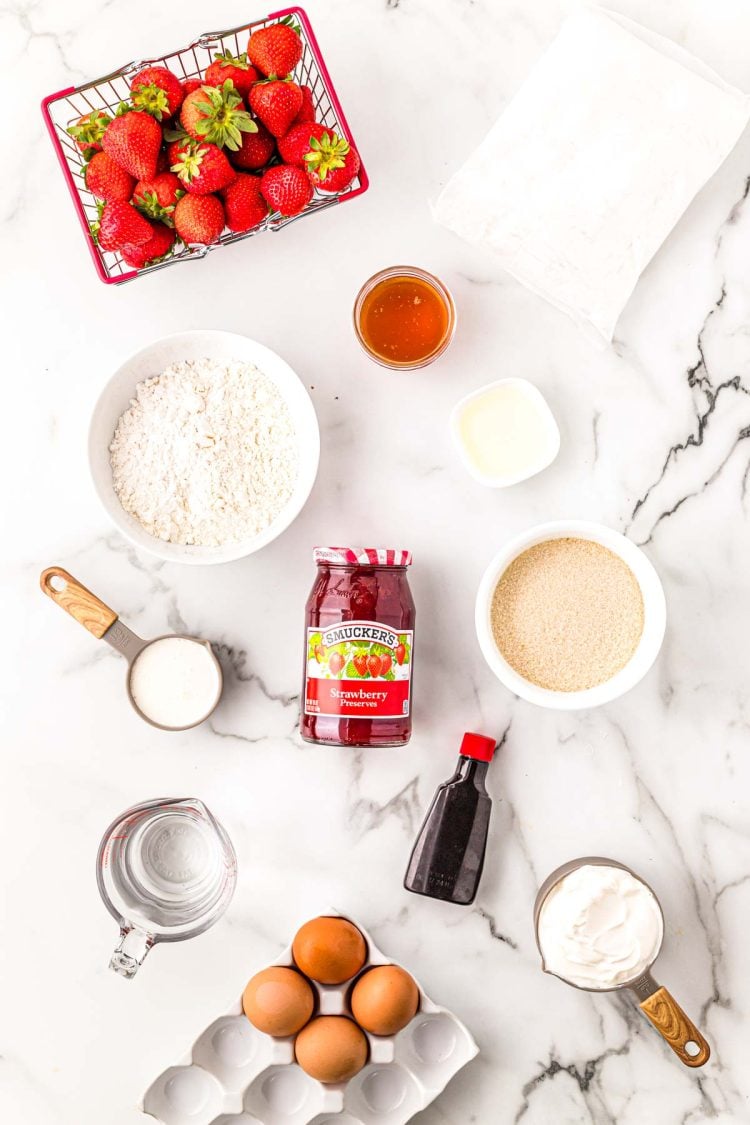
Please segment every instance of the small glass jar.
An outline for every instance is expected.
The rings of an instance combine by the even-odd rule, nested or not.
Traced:
[[[394,266],[373,275],[363,286],[356,299],[353,314],[355,334],[363,349],[378,364],[396,370],[414,370],[430,364],[445,352],[453,338],[456,326],[456,310],[450,291],[437,277],[422,269],[411,266]]]
[[[306,607],[304,667],[300,730],[303,740],[320,744],[354,747],[391,747],[407,744],[411,735],[411,699],[415,608],[406,575],[412,558],[409,552],[380,548],[343,547],[318,547],[313,553],[318,570]]]

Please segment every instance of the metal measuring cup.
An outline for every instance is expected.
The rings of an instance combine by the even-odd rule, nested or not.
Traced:
[[[44,570],[40,577],[41,590],[98,639],[104,640],[127,659],[128,665],[126,685],[129,701],[138,715],[151,725],[161,730],[176,731],[191,729],[203,722],[213,713],[221,698],[224,674],[209,642],[189,635],[172,633],[146,640],[138,636],[123,623],[115,612],[65,570],[57,565]],[[131,678],[136,658],[149,646],[158,641],[174,638],[187,640],[205,647],[213,660],[217,674],[217,690],[209,708],[202,716],[186,726],[166,726],[155,721],[142,711],[136,702],[132,691]]]
[[[624,864],[602,857],[583,857],[563,864],[551,873],[541,886],[537,894],[534,907],[534,925],[536,941],[542,960],[542,970],[557,977],[570,986],[589,992],[612,992],[627,989],[635,995],[643,1012],[684,1065],[691,1067],[702,1067],[710,1058],[710,1047],[706,1040],[669,992],[655,981],[650,971],[663,946],[664,928],[664,914],[658,898],[648,883]],[[609,988],[585,987],[567,979],[547,968],[539,937],[539,922],[543,903],[553,888],[571,873],[586,865],[615,867],[625,871],[641,883],[651,892],[661,915],[662,923],[662,935],[659,947],[647,968],[636,977]]]

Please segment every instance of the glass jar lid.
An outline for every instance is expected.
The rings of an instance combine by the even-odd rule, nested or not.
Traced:
[[[320,546],[314,548],[314,559],[316,563],[328,563],[334,565],[366,566],[389,567],[405,567],[411,565],[412,556],[410,551],[390,548],[360,547],[324,547]]]

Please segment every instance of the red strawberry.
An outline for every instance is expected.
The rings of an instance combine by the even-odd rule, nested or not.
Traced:
[[[359,675],[364,677],[367,673],[367,657],[365,654],[362,654],[354,656],[353,661],[355,669]]]
[[[168,171],[157,174],[152,180],[143,180],[136,183],[132,196],[132,202],[148,218],[166,223],[171,226],[173,222],[173,213],[177,200],[184,194],[184,190],[179,179],[174,173]]]
[[[178,202],[175,209],[174,218],[176,233],[187,243],[208,245],[218,240],[224,226],[224,211],[220,200],[214,195],[188,195],[182,197]]]
[[[323,192],[334,192],[341,191],[348,186],[357,174],[360,167],[360,160],[356,149],[334,132],[328,131],[320,138],[311,138],[310,151],[304,156],[304,163],[313,185]]]
[[[385,677],[390,670],[393,662],[390,654],[386,653],[380,655],[381,666],[380,671],[381,676]]]
[[[328,665],[331,672],[335,677],[340,673],[344,666],[344,660],[342,655],[338,652],[333,652],[329,658]]]
[[[296,26],[280,22],[252,32],[248,44],[248,54],[251,62],[265,75],[283,77],[290,74],[302,57],[302,43]]]
[[[155,174],[162,141],[162,131],[157,121],[148,113],[137,111],[129,111],[115,117],[107,127],[102,140],[102,147],[117,163],[138,180],[152,178]]]
[[[374,679],[381,675],[381,659],[379,655],[375,654],[371,654],[367,659],[367,665],[369,673]]]
[[[306,155],[311,151],[310,141],[314,138],[319,139],[328,133],[326,127],[313,121],[295,125],[278,141],[278,148],[280,156],[285,163],[291,164],[304,168]]]
[[[183,101],[184,93],[181,81],[168,69],[162,66],[149,66],[135,75],[130,83],[132,104],[138,109],[149,113],[159,121],[173,117]]]
[[[243,132],[241,145],[239,149],[229,154],[232,163],[237,167],[247,170],[257,170],[265,166],[274,154],[276,147],[274,139],[262,123],[257,122],[257,133]]]
[[[218,146],[236,150],[241,146],[243,132],[256,132],[257,126],[245,108],[242,99],[228,78],[220,88],[205,85],[187,96],[181,109],[180,122],[187,133],[195,139],[208,141]]]
[[[87,157],[96,152],[102,151],[101,141],[107,126],[111,120],[111,116],[103,110],[97,110],[83,115],[77,123],[67,128],[67,133],[74,139],[79,150]]]
[[[300,85],[303,96],[303,101],[302,106],[293,123],[294,125],[310,121],[315,121],[316,117],[315,105],[311,88],[306,85]]]
[[[261,192],[273,210],[278,211],[285,217],[299,214],[312,199],[313,190],[307,175],[303,170],[290,165],[282,164],[271,167],[265,172],[261,180]]]
[[[205,73],[204,81],[205,85],[220,87],[227,79],[231,80],[240,95],[245,99],[248,95],[252,84],[259,79],[260,75],[248,62],[246,52],[234,57],[228,50],[221,54],[215,54],[215,61],[210,64]]]
[[[234,232],[245,232],[260,224],[268,215],[268,206],[260,191],[260,177],[241,173],[222,191],[227,227]]]
[[[152,239],[153,229],[150,223],[133,207],[128,202],[112,201],[104,204],[100,218],[97,237],[100,247],[105,250],[116,250],[127,244],[141,245]]]
[[[183,100],[189,94],[200,88],[204,83],[202,79],[198,78],[190,78],[192,79],[187,79],[182,82]]]
[[[406,647],[402,644],[398,644],[395,649],[394,652],[396,660],[399,666],[402,666],[404,663],[406,655]]]
[[[175,231],[161,223],[154,223],[152,236],[148,241],[139,245],[126,244],[121,247],[121,255],[126,264],[137,269],[141,269],[151,263],[164,257],[171,252],[175,241]]]
[[[302,106],[302,92],[299,86],[289,80],[257,82],[251,89],[249,99],[251,109],[275,137],[280,137],[287,133]]]
[[[228,185],[235,177],[236,173],[220,148],[213,144],[199,144],[192,141],[178,145],[179,158],[171,165],[171,170],[177,174],[181,182],[188,192],[196,194],[209,194],[220,190]]]
[[[84,175],[86,186],[92,194],[107,201],[128,201],[132,195],[135,179],[118,164],[106,152],[96,152],[85,168]]]

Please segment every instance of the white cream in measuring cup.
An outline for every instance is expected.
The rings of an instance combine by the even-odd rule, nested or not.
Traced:
[[[182,729],[195,725],[213,710],[221,690],[221,673],[208,643],[181,636],[166,636],[153,641],[146,645],[134,659],[129,674],[129,691],[136,708],[153,723],[165,728]]]
[[[148,641],[139,637],[121,621],[116,613],[61,567],[49,567],[41,574],[40,583],[43,591],[98,639],[103,639],[125,657],[129,665],[127,683],[128,696],[137,713],[148,722],[162,729],[176,731],[188,729],[206,720],[218,704],[223,688],[222,670],[209,642],[191,636],[169,635]]]
[[[582,988],[608,990],[640,976],[655,960],[663,941],[663,922],[660,907],[654,895],[646,885],[623,868],[600,865],[583,865],[562,878],[547,894],[541,908],[537,925],[540,947],[547,970]]]

